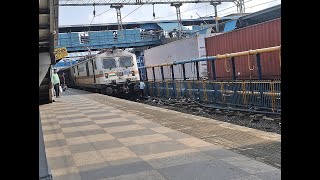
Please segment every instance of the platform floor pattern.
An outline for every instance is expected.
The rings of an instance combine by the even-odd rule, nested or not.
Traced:
[[[219,180],[230,179],[234,180],[269,179],[280,179],[280,170],[273,167],[225,149],[202,140],[172,129],[168,128],[137,115],[125,112],[98,102],[91,100],[80,95],[69,95],[61,98],[56,102],[40,106],[40,111],[47,157],[49,166],[53,175],[54,180],[103,180],[136,180],[140,179],[155,180],[163,180],[167,179],[178,180],[210,180],[214,179]]]

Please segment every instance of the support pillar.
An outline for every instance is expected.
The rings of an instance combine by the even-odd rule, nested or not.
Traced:
[[[221,2],[211,2],[210,4],[214,6],[215,12],[215,17],[216,29],[216,33],[220,32],[219,31],[218,17],[217,14],[217,5],[221,4]]]
[[[122,30],[123,29],[121,16],[121,12],[120,9],[124,6],[122,5],[111,5],[110,8],[115,8],[116,9],[117,17],[118,26],[118,30]]]
[[[237,0],[233,2],[236,4],[237,8],[237,12],[241,14],[242,16],[244,12],[245,14],[245,9],[244,0]]]
[[[182,3],[171,3],[171,6],[175,6],[176,8],[177,18],[179,26],[178,28],[179,30],[178,29],[179,33],[179,37],[181,37],[182,31],[182,23],[181,19],[180,6],[182,6]]]

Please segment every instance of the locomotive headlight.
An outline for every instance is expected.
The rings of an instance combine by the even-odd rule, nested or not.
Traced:
[[[100,75],[104,75],[102,74],[105,72],[101,71],[99,73]]]
[[[106,72],[105,77],[108,78],[109,74],[107,73]]]
[[[132,76],[135,76],[135,72],[133,70],[132,72]]]

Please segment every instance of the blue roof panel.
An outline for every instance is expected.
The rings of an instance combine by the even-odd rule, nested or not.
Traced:
[[[224,32],[226,32],[234,30],[236,28],[236,24],[237,20],[232,20],[227,22],[226,23],[224,28]]]

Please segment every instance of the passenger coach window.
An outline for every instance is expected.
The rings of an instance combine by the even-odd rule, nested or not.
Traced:
[[[119,62],[120,67],[129,67],[133,66],[132,59],[132,57],[120,57]]]
[[[116,66],[116,64],[115,59],[109,58],[107,59],[103,59],[103,67],[104,69],[115,68]]]

